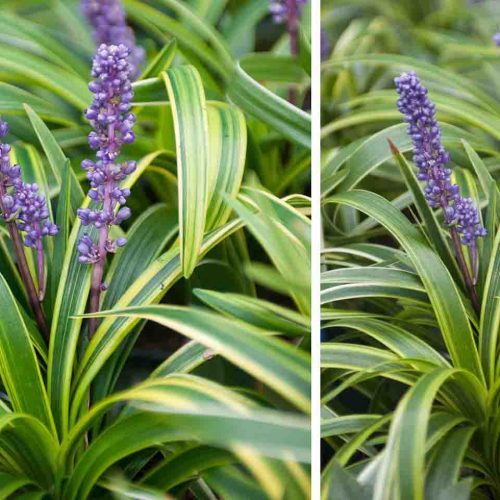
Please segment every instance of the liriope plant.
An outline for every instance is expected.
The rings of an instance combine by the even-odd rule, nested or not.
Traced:
[[[416,45],[398,47],[402,54],[370,53],[373,48],[366,46],[360,53],[337,59],[334,54],[350,45],[347,37],[339,47],[333,45],[331,56],[324,64],[322,199],[323,217],[322,280],[322,498],[342,499],[359,498],[373,499],[496,498],[500,495],[499,413],[500,241],[498,124],[500,109],[493,79],[498,63],[485,52],[499,54],[492,41],[494,31],[482,38],[472,33],[475,45],[486,48],[459,65],[446,60],[444,49],[434,61],[430,54],[409,55]],[[481,67],[473,81],[469,76],[467,68]],[[412,40],[409,16],[405,33]],[[450,36],[460,37],[458,27]],[[331,95],[342,96],[338,102],[331,99]]]
[[[295,28],[299,49],[290,52],[287,26],[273,25],[269,2],[184,2],[168,0],[149,2],[51,2],[46,5],[26,0],[1,4],[0,105],[2,143],[2,177],[7,168],[16,182],[6,182],[0,227],[0,375],[0,498],[20,497],[54,499],[120,498],[309,498],[310,494],[310,354],[310,201],[307,196],[310,158],[310,117],[306,110],[309,82],[307,8]],[[151,371],[143,375],[133,364],[136,342],[153,334],[182,340],[169,354],[161,351]],[[31,233],[18,185],[36,186],[40,232]],[[275,33],[266,53],[253,54],[262,29]],[[39,266],[40,240],[44,262]]]

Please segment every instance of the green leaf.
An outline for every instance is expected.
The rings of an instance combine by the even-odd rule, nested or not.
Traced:
[[[377,476],[373,498],[377,500],[386,500],[397,489],[402,498],[424,499],[425,453],[427,430],[432,404],[437,391],[456,371],[452,369],[439,368],[423,376],[406,394],[399,405],[393,418],[389,434],[389,439],[384,454],[383,460]]]
[[[178,0],[158,0],[158,2],[176,13],[183,21],[183,23],[189,26],[190,33],[194,33],[204,39],[215,52],[215,57],[221,61],[225,66],[230,67],[233,65],[233,61],[225,42],[224,38],[220,34],[214,27],[207,23],[192,11],[192,8],[188,7],[185,3]]]
[[[367,500],[371,497],[369,488],[361,485],[351,473],[344,469],[340,465],[336,464],[332,467],[330,475],[322,480],[331,484],[328,497],[329,500]]]
[[[8,473],[2,472],[0,474],[0,498],[8,498],[20,489],[32,483],[32,480],[25,476],[21,476],[17,474],[13,475]]]
[[[228,389],[198,377],[173,375],[157,380],[150,380],[136,387],[115,395],[100,403],[81,419],[63,445],[60,456],[62,468],[71,466],[73,453],[77,450],[81,438],[92,422],[115,404],[127,400],[135,407],[142,410],[130,412],[102,433],[91,445],[78,461],[64,492],[64,498],[77,498],[88,493],[101,474],[111,465],[122,458],[137,451],[171,441],[199,441],[215,446],[230,449],[234,453],[244,455],[248,450],[266,456],[281,458],[287,455],[303,461],[309,461],[309,424],[307,419],[293,414],[259,409],[252,403]],[[260,427],[260,433],[256,436],[254,427]],[[220,431],[225,428],[231,428],[231,433]]]
[[[300,336],[309,334],[310,329],[309,324],[309,320],[296,312],[273,303],[244,295],[230,293],[196,289],[194,293],[197,297],[214,309],[227,316],[237,318],[257,327],[271,332],[282,333]]]
[[[473,427],[455,428],[439,443],[434,452],[434,456],[426,476],[425,493],[425,498],[441,498],[440,496],[442,491],[454,486],[459,478],[464,456],[474,431]]]
[[[183,273],[186,278],[191,275],[197,263],[199,251],[202,243],[204,232],[208,197],[209,165],[209,142],[208,123],[204,91],[202,85],[201,79],[197,71],[191,65],[174,68],[162,74],[170,99],[174,121],[176,140],[179,194],[179,219],[181,254],[181,262]]]
[[[287,138],[294,142],[307,148],[311,147],[311,116],[271,92],[249,76],[238,64],[233,72],[227,89],[228,97],[244,111],[267,124]]]
[[[249,478],[243,474],[239,467],[227,467],[210,470],[204,474],[204,478],[211,487],[223,498],[230,498],[236,500],[266,500],[268,497],[259,487],[254,480]]]
[[[428,246],[420,232],[395,208],[385,199],[373,193],[355,190],[344,194],[335,196],[327,200],[326,203],[339,203],[347,205],[362,211],[377,220],[392,233],[402,246],[412,261],[421,278],[430,300],[447,347],[455,366],[466,369],[477,376],[479,380],[484,381],[484,376],[480,366],[479,357],[465,307],[456,286],[444,264]]]
[[[178,414],[164,415],[152,413],[139,413],[126,418],[106,430],[89,448],[79,461],[65,489],[64,498],[75,500],[86,496],[99,477],[108,467],[122,458],[135,452],[161,443],[195,439],[218,446],[230,448],[246,445],[258,451],[282,458],[288,453],[299,460],[308,461],[309,431],[302,421],[288,420],[278,422],[276,418],[262,417],[257,411],[246,414],[228,412],[224,416]],[[231,433],[224,432],[230,427]]]
[[[75,107],[79,110],[83,110],[90,101],[90,93],[84,80],[73,72],[57,66],[39,57],[30,54],[16,47],[3,44],[0,43],[1,50],[0,63],[0,69],[4,72],[12,73],[20,75],[21,79],[29,82],[33,82],[53,92]]]
[[[407,130],[407,124],[397,124],[382,130],[359,141],[356,141],[341,149],[338,153],[328,160],[322,170],[322,195],[326,196],[336,186],[331,182],[340,167],[344,166],[345,176],[340,182],[337,188],[340,192],[352,189],[379,166],[391,159],[392,155],[387,140],[391,140],[402,153],[412,150],[412,142]],[[441,124],[442,132],[442,140],[445,145],[458,145],[467,132],[457,127],[445,123]],[[469,138],[473,140],[474,136],[469,134]]]
[[[276,268],[286,283],[290,294],[294,299],[303,315],[310,315],[310,221],[299,212],[284,201],[266,192],[256,189],[247,189],[241,199],[249,201],[258,211],[254,212],[238,201],[227,201],[245,222],[249,229],[266,251]]]
[[[174,37],[179,45],[179,50],[189,59],[194,63],[198,59],[210,71],[213,77],[220,78],[226,78],[228,70],[225,59],[221,59],[210,46],[206,44],[205,40],[201,37],[199,32],[189,28],[173,17],[166,14],[161,10],[141,2],[134,0],[124,0],[124,5],[130,18],[137,22],[139,25],[143,26],[145,31],[151,33],[155,38],[159,38],[164,44],[170,37]],[[185,9],[187,8],[176,1],[176,3]]]
[[[265,81],[285,83],[299,83],[307,78],[307,74],[292,56],[286,56],[265,52],[260,52],[246,55],[241,58],[239,62],[244,71],[256,81]]]
[[[342,368],[358,370],[371,369],[379,365],[388,363],[398,361],[398,356],[382,349],[366,346],[353,344],[339,343],[324,343],[321,347],[321,366],[325,367]]]
[[[10,84],[2,82],[0,85],[0,110],[5,113],[11,113],[20,114],[24,113],[24,104],[31,106],[41,117],[50,122],[65,125],[71,125],[75,119],[75,115],[65,108],[61,108],[55,107],[52,103],[25,90]]]
[[[70,390],[77,345],[81,332],[82,320],[72,316],[84,313],[90,288],[91,266],[81,264],[78,259],[78,243],[85,231],[95,239],[96,230],[82,227],[78,217],[74,224],[67,243],[56,295],[50,335],[47,385],[52,409],[58,432],[61,437],[67,433],[69,422]],[[90,199],[86,198],[84,207],[88,206]]]
[[[497,357],[500,327],[500,229],[496,235],[493,249],[486,276],[485,286],[482,301],[479,332],[479,349],[482,363],[487,379],[490,384],[494,384],[498,373],[498,366]]]
[[[72,411],[74,419],[87,389],[90,383],[106,361],[116,350],[137,323],[138,319],[120,318],[106,318],[101,323],[86,350],[78,367],[75,380],[73,384],[75,392]],[[151,264],[128,289],[115,306],[122,308],[127,306],[154,303],[158,302],[176,281],[182,277],[182,271],[178,245],[175,245]],[[242,227],[241,221],[235,220],[208,234],[205,238],[201,251],[200,259],[217,244]]]
[[[157,305],[153,306],[132,307],[97,313],[94,317],[122,316],[155,321],[176,331],[208,347],[271,387],[303,411],[309,411],[309,393],[310,387],[308,359],[304,354],[281,341],[268,336],[256,328],[246,324],[227,319],[218,315],[193,308]]]
[[[144,477],[141,482],[159,488],[163,491],[169,491],[173,487],[192,478],[202,474],[205,470],[230,464],[237,460],[235,456],[230,452],[206,446],[194,446],[183,449],[164,460]]]
[[[106,275],[106,282],[110,284],[102,300],[102,309],[109,309],[115,304],[131,285],[160,254],[166,245],[178,233],[177,222],[177,214],[163,205],[153,205],[137,218],[127,234],[127,245],[114,257]],[[100,400],[111,391],[136,340],[142,330],[143,324],[139,324],[135,329],[134,333],[125,339],[119,349],[101,370],[94,385],[92,397],[94,402]],[[145,240],[148,244],[144,245]]]
[[[175,56],[177,48],[177,44],[175,39],[167,43],[163,47],[160,51],[144,70],[138,79],[138,81],[147,80],[145,79],[159,77],[162,72],[167,70],[171,65]]]
[[[31,481],[45,489],[52,489],[56,467],[56,457],[58,446],[53,436],[41,422],[34,417],[20,413],[12,413],[0,417],[0,448],[3,453],[7,453],[9,462],[7,469],[12,474],[23,474]],[[0,490],[4,485],[0,483]]]
[[[60,277],[62,272],[64,257],[66,253],[68,239],[70,234],[71,212],[71,167],[68,159],[66,165],[63,171],[61,182],[62,183],[59,195],[55,222],[59,229],[58,235],[54,242],[54,248],[52,260],[50,264],[50,273],[48,273],[47,299],[52,306],[54,302]]]
[[[247,134],[245,119],[239,108],[221,103],[210,102],[207,109],[208,115],[210,164],[207,181],[209,187],[208,194],[209,201],[207,212],[206,230],[214,229],[227,222],[231,212],[225,201],[226,197],[235,198],[239,191],[244,171],[246,156]]]
[[[212,358],[215,353],[198,342],[190,341],[171,355],[152,372],[150,378],[160,378],[175,373],[189,373],[204,362]]]
[[[420,76],[436,81],[445,86],[454,88],[461,93],[467,93],[470,98],[482,106],[485,110],[500,110],[498,102],[481,89],[475,82],[469,79],[464,76],[414,57],[401,56],[396,54],[363,54],[349,57],[340,57],[330,60],[322,66],[325,69],[336,67],[362,63],[369,65],[393,68],[394,72],[401,71],[413,70],[418,72]]]
[[[321,422],[321,437],[327,437],[352,433],[356,433],[361,431],[369,425],[379,420],[380,420],[380,415],[372,414],[361,414],[359,415],[347,415],[345,416],[332,418]]]
[[[32,108],[26,104],[24,108],[35,132],[46,155],[52,170],[52,172],[59,185],[62,186],[62,169],[69,167],[69,161],[64,154],[52,133]],[[71,205],[73,212],[72,216],[76,216],[76,211],[81,205],[84,196],[83,191],[73,171],[70,168],[71,188]]]
[[[355,318],[339,320],[332,322],[330,326],[357,330],[373,338],[387,347],[401,358],[424,360],[429,362],[438,366],[449,366],[446,360],[433,348],[429,344],[422,340],[417,336],[402,328],[392,324],[372,318],[368,319]]]
[[[31,415],[44,424],[51,432],[55,431],[49,403],[34,348],[30,339],[30,334],[16,301],[2,275],[0,273],[0,309],[2,313],[0,320],[0,371],[2,380],[14,411]]]
[[[493,177],[486,166],[483,161],[466,140],[462,140],[463,145],[472,164],[481,186],[485,194],[488,194],[492,188],[496,198],[496,212],[498,217],[500,217],[500,191]]]

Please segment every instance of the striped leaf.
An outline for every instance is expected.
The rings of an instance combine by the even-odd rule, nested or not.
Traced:
[[[184,276],[189,277],[192,273],[197,263],[199,251],[202,243],[204,232],[208,199],[208,189],[210,165],[208,123],[204,91],[199,74],[193,67],[183,66],[169,70],[162,74],[170,100],[174,122],[176,141],[180,210],[179,208],[180,252],[181,263]]]

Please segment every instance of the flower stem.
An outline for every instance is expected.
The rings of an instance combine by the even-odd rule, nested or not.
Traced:
[[[47,341],[49,341],[49,331],[46,321],[32,277],[30,273],[23,246],[17,227],[14,222],[9,222],[7,225],[13,243],[19,270],[28,296],[29,302],[35,316],[36,322],[41,332]]]
[[[109,234],[109,227],[106,222],[99,228],[99,240],[98,244],[99,258],[98,262],[94,265],[91,283],[91,291],[89,307],[89,312],[94,313],[98,312],[100,308],[100,299],[102,288],[102,283],[107,252],[106,245]],[[104,189],[103,212],[111,218],[113,211],[111,194],[112,184],[112,177],[109,168],[109,163],[106,163],[104,168],[106,175],[106,180]],[[115,140],[114,142],[115,127],[113,123],[109,123],[107,132],[108,138],[108,146],[113,152]],[[88,335],[89,341],[93,336],[97,328],[98,318],[89,318],[89,330]],[[111,104],[108,104],[108,112],[112,113]]]
[[[93,269],[91,281],[91,288],[89,306],[89,312],[94,313],[98,312],[100,307],[100,300],[102,280],[104,271],[105,257],[106,259],[105,253],[101,254],[101,249],[103,245],[101,243],[104,236],[104,242],[107,240],[107,227],[103,227],[100,231],[99,241],[100,257],[99,261],[93,266]],[[89,330],[88,334],[89,340],[92,338],[97,328],[97,318],[89,318]]]
[[[288,4],[288,15],[287,26],[289,34],[290,42],[290,53],[292,57],[297,58],[299,53],[299,12],[297,2],[296,0],[287,0]],[[292,84],[289,89],[289,101],[291,104],[295,104],[297,100],[297,92],[295,87]]]
[[[38,281],[38,297],[39,301],[43,301],[45,294],[46,283],[45,276],[44,255],[43,246],[41,239],[37,243],[36,247],[37,257]]]
[[[109,228],[107,224],[104,224],[99,230],[99,259],[93,268],[91,283],[91,290],[89,306],[89,312],[94,313],[100,311],[100,298],[102,290],[102,283],[107,252],[106,247],[106,243],[108,238]],[[104,209],[105,213],[110,213],[111,209],[111,199],[109,191],[110,186],[108,181],[105,188],[105,194]],[[89,331],[88,336],[90,340],[93,336],[97,328],[98,318],[89,318]]]
[[[455,227],[450,227],[450,232],[455,253],[459,267],[464,278],[465,283],[467,288],[475,311],[479,314],[480,310],[480,305],[476,290],[474,284],[474,282],[469,271],[462,249],[462,246],[459,235]]]

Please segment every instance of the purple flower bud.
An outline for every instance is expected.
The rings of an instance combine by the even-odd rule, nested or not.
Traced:
[[[500,32],[496,33],[493,37],[493,40],[495,44],[499,47],[500,47]]]
[[[115,223],[118,224],[129,218],[131,216],[131,212],[129,208],[127,207],[123,207],[122,206],[116,215],[115,219]]]
[[[125,237],[121,237],[116,240],[116,244],[118,247],[122,247],[127,243],[127,239]]]
[[[12,210],[15,205],[15,201],[13,197],[9,195],[5,195],[3,198],[3,203],[5,210]]]
[[[136,165],[137,165],[135,161],[128,161],[128,162],[124,164],[123,170],[123,174],[128,175],[132,173],[136,170]]]

